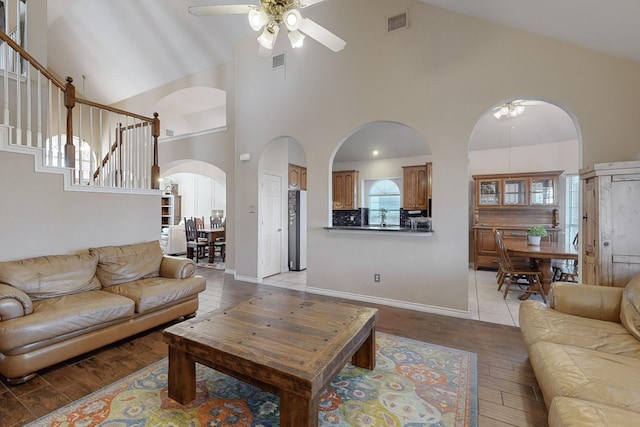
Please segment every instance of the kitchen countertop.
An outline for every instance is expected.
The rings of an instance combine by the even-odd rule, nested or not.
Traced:
[[[368,225],[364,226],[339,226],[323,227],[330,232],[351,232],[374,233],[402,234],[406,234],[424,236],[431,235],[433,231],[427,231],[424,229],[411,229],[410,227],[390,226],[381,226]]]

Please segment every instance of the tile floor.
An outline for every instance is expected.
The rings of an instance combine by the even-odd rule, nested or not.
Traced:
[[[502,292],[497,290],[495,271],[476,270],[470,269],[468,277],[469,291],[469,308],[471,319],[513,326],[519,326],[518,317],[518,311],[520,302],[518,298],[519,292],[510,292],[504,300]],[[292,271],[265,278],[262,284],[298,290],[304,290],[306,286],[306,270],[298,272]],[[542,301],[540,295],[534,295],[530,298]]]

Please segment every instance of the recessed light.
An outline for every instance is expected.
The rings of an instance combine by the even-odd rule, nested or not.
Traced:
[[[377,156],[379,154],[378,150],[374,150],[372,153],[373,156]]]

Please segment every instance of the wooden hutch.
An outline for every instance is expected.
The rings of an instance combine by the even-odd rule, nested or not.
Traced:
[[[624,287],[634,275],[640,273],[640,160],[620,162],[596,164],[579,171],[582,187],[583,224],[580,237],[582,248],[581,282],[594,285]]]
[[[526,239],[526,229],[533,225],[545,225],[552,241],[557,241],[559,232],[558,185],[559,177],[563,171],[538,172],[474,175],[475,189],[475,205],[473,226],[474,268],[497,268],[497,254],[492,228],[502,229],[505,240],[514,239]]]

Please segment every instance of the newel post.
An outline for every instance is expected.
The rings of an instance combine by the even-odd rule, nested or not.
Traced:
[[[154,116],[153,123],[152,131],[153,141],[153,163],[151,171],[151,189],[159,189],[160,169],[158,163],[158,138],[160,134],[160,121],[158,117],[158,113],[156,112],[152,115]]]
[[[73,144],[73,128],[72,111],[75,105],[75,86],[72,84],[73,80],[69,75],[66,79],[65,94],[64,100],[67,111],[66,124],[66,133],[65,156],[65,167],[75,168],[75,148]]]

